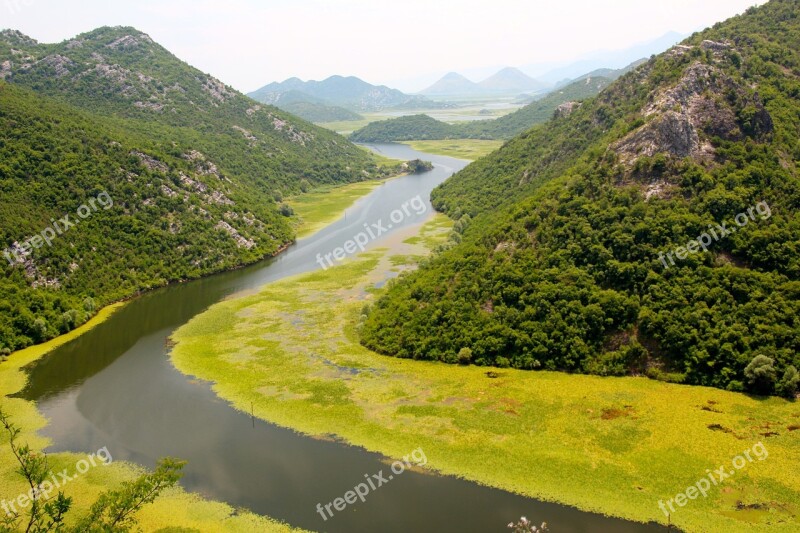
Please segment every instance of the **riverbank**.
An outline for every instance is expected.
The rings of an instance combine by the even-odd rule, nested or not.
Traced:
[[[236,509],[226,504],[205,499],[195,494],[177,488],[137,514],[144,529],[150,531],[169,526],[201,531],[300,531],[268,518]],[[96,316],[71,332],[44,343],[13,353],[6,362],[0,364],[0,395],[3,407],[22,430],[21,439],[36,449],[45,449],[51,442],[38,432],[49,423],[33,402],[8,397],[22,390],[27,382],[27,375],[23,368],[98,326],[131,299],[104,307]],[[393,178],[364,182],[316,191],[308,194],[297,210],[304,221],[296,226],[300,236],[308,235],[342,216],[345,210],[360,198]],[[101,490],[112,488],[139,475],[143,471],[136,465],[116,462],[113,466],[103,470],[101,479],[94,474],[70,484],[66,494],[75,498],[76,515],[86,510]],[[8,450],[0,448],[0,455],[3,459],[3,465],[0,469],[0,500],[15,497],[23,488],[13,468],[13,458]],[[47,454],[52,464],[74,464],[81,455],[66,453]],[[379,160],[387,162],[399,162],[377,154]],[[174,513],[173,508],[182,509]]]
[[[157,531],[166,528],[176,528],[181,531],[214,532],[241,532],[262,531],[278,533],[296,533],[301,531],[263,516],[240,511],[227,504],[207,500],[196,494],[188,493],[179,487],[165,493],[153,503],[135,515],[144,531]],[[49,422],[38,410],[34,402],[10,397],[23,389],[28,381],[24,367],[40,359],[50,352],[103,323],[125,303],[117,303],[104,308],[88,322],[68,333],[50,341],[14,353],[12,358],[0,365],[0,405],[20,429],[19,442],[30,445],[33,450],[43,450],[51,442],[37,433]],[[94,468],[70,481],[63,489],[66,495],[73,498],[73,509],[68,515],[68,524],[87,513],[91,504],[105,491],[118,487],[125,482],[131,481],[143,473],[142,467],[116,460],[108,467]],[[11,501],[30,489],[17,471],[18,465],[9,448],[7,436],[3,434],[0,438],[0,501]],[[48,454],[49,467],[54,473],[67,469],[74,471],[77,462],[86,458],[86,454],[68,453]]]
[[[320,188],[305,194],[287,199],[286,203],[291,206],[295,213],[294,226],[296,233],[297,239],[305,238],[315,233],[341,217],[345,211],[359,199],[363,197],[392,178],[388,178],[381,180],[374,180],[356,183],[338,187]]]
[[[794,474],[800,449],[800,406],[777,398],[760,399],[713,389],[659,383],[642,378],[612,378],[456,366],[378,356],[358,344],[358,325],[363,307],[374,300],[384,282],[412,266],[446,235],[449,221],[438,215],[416,236],[394,241],[335,268],[294,277],[267,285],[257,294],[218,303],[174,333],[173,363],[182,372],[215,383],[213,391],[240,409],[263,419],[314,436],[336,435],[348,442],[396,458],[419,446],[425,449],[432,469],[526,495],[642,522],[670,523],[688,531],[795,531],[800,497],[800,479]],[[669,499],[747,450],[759,441],[768,448],[769,458],[752,464],[701,499],[692,500],[666,518],[657,502]]]
[[[491,140],[457,139],[455,140],[433,140],[411,141],[404,141],[400,144],[405,144],[416,150],[423,152],[447,156],[470,161],[478,159],[500,148],[505,141]]]

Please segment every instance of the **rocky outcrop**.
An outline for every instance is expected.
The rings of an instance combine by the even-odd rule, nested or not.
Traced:
[[[150,170],[159,172],[164,173],[168,172],[169,168],[166,164],[148,155],[138,151],[133,151],[129,154],[138,158],[142,163],[146,167]]]
[[[581,102],[569,101],[570,102],[565,102],[559,105],[554,112],[554,118],[558,119],[561,118],[565,118],[572,114],[573,112],[581,106]]]
[[[157,112],[163,111],[164,105],[159,103],[151,102],[142,102],[138,101],[134,103],[134,107],[141,109]]]
[[[17,30],[5,29],[7,30],[0,31],[0,40],[4,41],[11,45],[32,46],[38,45],[38,41],[24,34]]]
[[[223,220],[220,220],[215,227],[215,229],[225,231],[235,240],[238,247],[250,249],[256,246],[256,242],[251,239],[247,239],[244,237],[234,228],[227,222]]]
[[[219,102],[223,102],[234,97],[235,96],[235,92],[231,90],[220,81],[215,78],[209,77],[204,80],[198,78],[198,81],[202,83],[203,90],[211,96],[215,100]]]
[[[659,153],[666,153],[679,158],[690,156],[699,156],[701,147],[699,135],[689,119],[685,114],[673,111],[668,111],[652,120],[645,126],[635,131],[611,147],[621,156],[622,163],[631,163],[640,157],[645,156],[651,157]]]
[[[68,75],[70,72],[70,68],[74,67],[74,62],[68,58],[58,54],[47,56],[38,63],[45,65],[51,69],[56,77],[59,78]]]
[[[106,45],[107,48],[115,50],[124,50],[139,47],[142,43],[152,44],[153,42],[149,36],[145,34],[140,34],[136,36],[130,35],[123,36]]]
[[[664,153],[677,158],[692,157],[701,161],[711,161],[715,153],[711,140],[717,138],[728,140],[739,140],[748,135],[760,139],[773,131],[772,119],[757,94],[751,94],[750,88],[740,85],[717,66],[696,61],[687,68],[678,83],[672,87],[652,95],[649,104],[641,111],[647,122],[610,147],[619,155],[622,164],[631,164],[641,157]],[[718,55],[730,50],[729,44],[704,41],[702,47]],[[745,106],[753,110],[745,128],[739,115]],[[675,47],[673,51],[687,49]]]

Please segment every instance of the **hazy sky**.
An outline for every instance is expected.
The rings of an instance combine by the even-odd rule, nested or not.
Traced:
[[[393,85],[405,90],[421,89],[421,83],[452,70],[466,71],[493,66],[514,66],[574,60],[594,51],[619,49],[654,39],[670,31],[690,33],[741,12],[762,0],[304,0],[0,0],[0,28],[15,28],[42,42],[58,42],[103,25],[131,25],[146,33],[182,59],[244,92],[251,91],[270,82],[296,76],[305,79],[321,79],[333,74],[356,75],[368,81]]]

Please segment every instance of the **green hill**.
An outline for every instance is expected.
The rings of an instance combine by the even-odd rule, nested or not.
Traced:
[[[355,142],[390,142],[412,140],[478,139],[508,139],[525,131],[535,125],[548,121],[560,105],[573,101],[582,100],[597,94],[610,84],[611,80],[607,78],[597,77],[578,81],[555,91],[507,115],[494,119],[451,124],[436,120],[426,115],[407,116],[372,123],[353,133],[349,138]]]
[[[150,288],[238,266],[274,254],[293,239],[293,233],[274,198],[312,186],[360,181],[385,174],[370,155],[332,132],[313,126],[271,106],[260,105],[178,60],[143,34],[130,28],[102,28],[61,44],[41,45],[17,32],[0,31],[0,109],[0,256],[0,354],[51,338],[85,321],[100,306]]]
[[[363,120],[362,116],[347,109],[341,107],[307,102],[294,102],[286,104],[281,104],[278,107],[307,121],[317,123],[341,121],[352,121]]]
[[[315,123],[326,122],[363,120],[362,116],[345,108],[328,104],[324,100],[316,98],[297,90],[291,90],[275,95],[269,103],[285,111],[293,114],[307,121]]]
[[[434,140],[455,138],[455,127],[451,125],[437,120],[425,114],[417,114],[373,122],[361,129],[352,133],[349,138],[352,142],[391,142],[411,140]]]
[[[499,150],[473,164],[433,191],[434,206],[459,220],[452,245],[414,273],[402,276],[372,308],[362,330],[362,342],[369,348],[398,357],[610,375],[642,374],[659,379],[761,393],[793,394],[800,364],[800,191],[797,175],[800,144],[800,7],[797,0],[776,0],[693,36],[682,44],[642,65],[569,114],[520,135]]]

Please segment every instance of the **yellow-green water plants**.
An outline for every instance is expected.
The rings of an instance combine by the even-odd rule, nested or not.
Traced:
[[[173,363],[183,372],[213,382],[215,392],[238,407],[271,422],[319,436],[335,434],[349,442],[396,458],[412,447],[424,448],[430,468],[537,498],[556,501],[633,520],[670,522],[688,531],[796,531],[800,499],[800,480],[794,470],[800,446],[800,406],[778,398],[762,399],[716,389],[668,384],[640,378],[609,378],[436,363],[379,356],[360,345],[358,332],[373,300],[385,290],[384,283],[413,266],[432,247],[445,240],[451,223],[437,216],[417,236],[388,243],[386,249],[374,250],[335,268],[295,277],[265,286],[258,294],[221,302],[183,326],[174,335]],[[728,462],[746,447],[761,440],[770,450],[770,459],[754,464],[720,489],[665,518],[657,501],[670,498],[705,474],[706,469]]]

